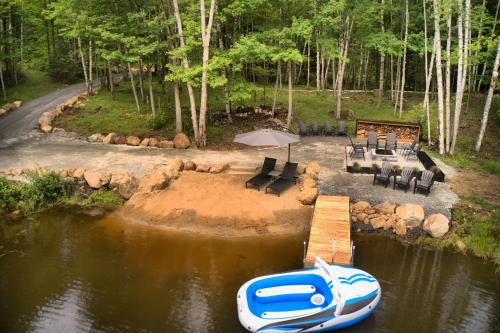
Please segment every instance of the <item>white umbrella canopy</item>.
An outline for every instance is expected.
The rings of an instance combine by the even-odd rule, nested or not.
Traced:
[[[300,141],[300,136],[295,134],[279,131],[271,129],[260,129],[252,132],[237,134],[232,142],[240,143],[252,146],[280,146],[288,144],[288,160],[290,160],[290,144],[295,143]]]

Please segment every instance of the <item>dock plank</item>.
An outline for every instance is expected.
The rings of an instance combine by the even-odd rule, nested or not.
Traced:
[[[350,226],[349,203],[349,197],[341,196],[319,196],[317,199],[312,220],[305,262],[305,267],[311,267],[314,263],[316,256],[320,256],[326,262],[345,265],[351,265],[351,243]],[[335,256],[332,255],[334,240],[335,242]]]

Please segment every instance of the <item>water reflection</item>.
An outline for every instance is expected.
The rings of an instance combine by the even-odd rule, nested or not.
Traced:
[[[291,237],[266,237],[247,239],[217,239],[192,235],[168,233],[138,225],[127,225],[112,217],[100,219],[65,211],[52,211],[38,216],[33,220],[14,224],[0,223],[0,332],[89,332],[243,332],[238,322],[235,305],[235,294],[241,284],[254,276],[300,268],[302,256],[302,242],[307,235]],[[492,332],[500,330],[499,299],[500,286],[493,266],[478,259],[439,251],[432,251],[419,246],[404,246],[396,241],[372,235],[355,235],[356,251],[355,265],[375,275],[381,283],[383,290],[382,300],[374,315],[344,332]]]

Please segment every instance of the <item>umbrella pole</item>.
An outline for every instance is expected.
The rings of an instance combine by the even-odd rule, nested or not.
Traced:
[[[290,150],[291,146],[292,145],[288,144],[288,162],[290,162]]]

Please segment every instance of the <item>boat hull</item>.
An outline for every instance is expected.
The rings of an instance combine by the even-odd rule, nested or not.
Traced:
[[[371,275],[361,270],[355,268],[336,265],[329,265],[329,270],[334,276],[333,280],[329,273],[319,268],[308,269],[292,272],[259,277],[246,282],[239,290],[237,295],[238,317],[244,328],[252,332],[319,332],[337,329],[355,324],[370,315],[380,301],[381,291],[378,281]]]

